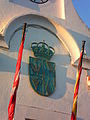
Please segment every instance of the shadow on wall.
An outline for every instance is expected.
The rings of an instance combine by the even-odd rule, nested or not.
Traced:
[[[24,7],[29,8],[33,9],[31,10],[35,10],[39,12],[40,12],[40,9],[39,4],[37,4],[33,2],[32,2],[29,0],[9,0],[9,2],[11,2],[15,4],[17,4]],[[49,1],[49,3],[55,3],[55,0],[50,0],[46,3],[45,3],[46,5]],[[41,4],[40,6],[42,6]]]
[[[62,98],[65,94],[67,89],[66,86],[66,84],[67,82],[74,85],[75,84],[75,80],[70,79],[66,77],[67,71],[67,67],[66,69],[65,64],[69,64],[67,63],[66,63],[65,59],[67,58],[67,54],[66,56],[64,55],[56,55],[53,57],[57,58],[57,62],[55,62],[56,64],[56,88],[54,92],[50,97],[50,98],[54,99],[58,99]],[[16,65],[17,60],[7,56],[8,55],[0,54],[0,71],[3,72],[8,72],[15,73]],[[29,70],[28,72],[29,65],[27,63],[23,62],[22,61],[21,70],[21,74],[25,75],[29,75]]]
[[[3,72],[8,72],[15,73],[16,66],[17,60],[12,57],[12,58],[6,55],[0,53],[0,71]],[[22,67],[20,68],[25,70],[21,72],[21,74],[28,75],[28,64],[24,62],[22,62],[21,65]]]
[[[56,88],[54,94],[51,95],[50,98],[58,99],[63,97],[65,95],[67,88],[66,89],[66,84],[67,82],[71,84],[75,84],[75,81],[71,80],[73,79],[67,78],[67,70],[69,65],[70,59],[68,55],[62,55],[58,54],[57,56],[57,53],[54,57],[56,58],[56,62],[55,60],[56,66]]]
[[[87,56],[90,56],[90,49],[89,51],[90,47],[90,37],[84,35],[77,32],[73,31],[69,29],[67,29],[70,34],[74,37],[80,49],[81,47],[81,40],[85,40],[86,41],[85,45],[86,51]]]
[[[65,53],[65,47],[61,48],[61,44],[62,44],[58,39],[58,38],[48,31],[44,30],[46,29],[42,30],[41,28],[37,28],[35,27],[33,28],[31,27],[27,30],[25,42],[24,46],[25,44],[24,50],[31,52],[30,47],[31,43],[37,41],[35,42],[39,42],[45,39],[46,43],[55,48],[56,53],[51,60],[52,61],[56,63],[56,89],[54,93],[49,97],[53,99],[58,99],[62,98],[65,94],[67,90],[66,85],[67,82],[71,84],[73,84],[76,82],[72,82],[72,79],[68,79],[67,76],[67,68],[69,64],[70,64],[70,59],[68,54],[62,54],[63,50]],[[8,72],[15,73],[17,58],[17,57],[12,56],[14,55],[9,56],[9,54],[13,53],[15,53],[13,52],[18,53],[18,51],[20,44],[22,32],[21,30],[20,30],[16,32],[12,38],[10,42],[10,50],[9,48],[8,54],[4,54],[4,50],[3,53],[0,53],[0,71],[3,72]],[[27,63],[23,61],[22,60],[21,70],[21,74],[25,75],[29,75],[28,69],[29,67],[28,68],[28,63]],[[46,21],[41,18],[42,19],[38,20],[39,22],[44,21],[45,21],[50,28],[54,29],[54,30],[56,34],[56,30],[54,26],[46,20]],[[26,57],[27,60],[30,54],[25,53],[27,54],[23,56]],[[30,19],[33,20],[37,20],[35,19]],[[67,64],[67,67],[66,66]]]
[[[34,9],[32,10],[37,10],[39,13],[40,9],[38,5],[39,4],[36,4],[32,2],[29,0],[9,0],[9,2],[11,2],[15,4],[17,4],[24,7]]]
[[[84,120],[84,119],[77,117],[77,120]]]
[[[51,3],[55,3],[55,0],[50,0]]]

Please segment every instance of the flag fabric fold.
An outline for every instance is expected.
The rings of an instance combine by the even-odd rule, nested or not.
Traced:
[[[83,41],[82,44],[82,49],[80,55],[78,66],[78,68],[76,76],[76,81],[74,89],[74,93],[73,104],[72,112],[71,116],[71,120],[76,120],[77,110],[77,106],[78,94],[79,88],[80,78],[82,70],[82,62],[84,50],[85,41]]]
[[[13,120],[14,118],[14,114],[15,108],[16,98],[17,90],[19,85],[20,75],[20,71],[22,56],[23,50],[25,38],[25,31],[23,35],[24,35],[22,38],[21,44],[19,48],[18,57],[17,61],[15,74],[14,79],[14,80],[11,92],[10,99],[8,107],[8,120]],[[25,23],[24,27],[26,25]],[[26,28],[25,27],[25,29],[26,29]]]

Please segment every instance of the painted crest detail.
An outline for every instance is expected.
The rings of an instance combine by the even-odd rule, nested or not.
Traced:
[[[52,57],[54,53],[54,49],[46,44],[47,43],[41,42],[39,43],[32,43],[31,47],[34,53],[34,55],[38,58],[29,57],[29,68],[30,78],[30,82],[32,86],[33,89],[39,94],[44,96],[48,96],[52,94],[54,92],[56,85],[56,67],[54,62],[49,62],[50,58]]]
[[[39,4],[43,4],[47,2],[49,0],[29,0],[32,2]]]

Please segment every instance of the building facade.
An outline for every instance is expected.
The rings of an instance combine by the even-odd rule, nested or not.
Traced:
[[[33,0],[0,0],[0,97],[0,120],[8,120],[8,106],[10,98],[11,88],[12,88],[15,71],[19,48],[21,40],[22,34],[22,28],[25,22],[27,23],[27,27],[24,47],[21,68],[20,81],[17,93],[15,112],[15,120],[70,120],[73,102],[73,97],[74,87],[76,79],[77,66],[81,48],[82,40],[86,40],[85,49],[85,53],[83,61],[83,68],[80,82],[80,86],[78,99],[77,118],[79,120],[89,120],[90,118],[89,109],[90,111],[90,103],[89,105],[90,97],[90,91],[88,88],[89,85],[86,77],[90,75],[90,30],[83,22],[80,18],[75,10],[71,0],[49,0],[43,4],[38,4]],[[31,44],[34,42],[41,42],[44,40],[47,45],[54,47],[55,53],[49,62],[54,62],[56,66],[56,78],[55,76],[56,84],[55,90],[49,97],[39,95],[34,91],[30,82],[29,65],[29,57],[35,57],[31,49]],[[41,0],[36,0],[37,3]]]

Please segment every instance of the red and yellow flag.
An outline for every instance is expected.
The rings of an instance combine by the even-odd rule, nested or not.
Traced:
[[[13,120],[14,118],[15,105],[16,101],[16,95],[19,83],[20,77],[20,72],[21,62],[23,50],[25,38],[26,22],[24,25],[22,39],[21,44],[19,48],[18,57],[16,66],[16,70],[14,78],[14,80],[11,93],[10,98],[8,109],[8,120]]]
[[[82,49],[80,55],[78,66],[77,74],[76,77],[76,81],[74,89],[74,92],[73,105],[71,117],[71,120],[76,120],[77,110],[77,106],[78,94],[79,86],[81,73],[82,71],[82,62],[84,50],[85,41],[83,41],[82,44]]]

